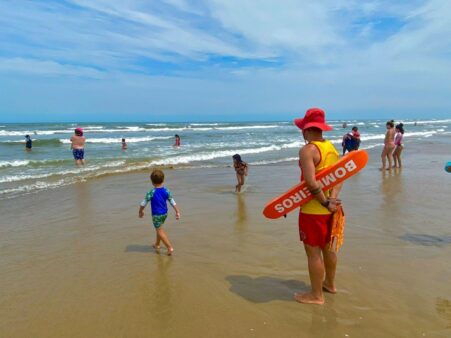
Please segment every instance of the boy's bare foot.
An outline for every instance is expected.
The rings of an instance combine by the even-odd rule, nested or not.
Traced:
[[[156,250],[160,250],[160,246],[155,244],[153,244],[152,247]]]
[[[338,293],[337,292],[336,288],[333,286],[328,285],[326,282],[323,282],[323,287],[322,285],[323,291],[334,294]]]
[[[297,302],[305,304],[312,304],[323,305],[324,303],[324,299],[322,298],[318,298],[313,295],[310,293],[295,293],[294,296],[294,298]]]
[[[174,250],[172,247],[170,248],[168,248],[167,251],[167,255],[170,256],[171,256]]]

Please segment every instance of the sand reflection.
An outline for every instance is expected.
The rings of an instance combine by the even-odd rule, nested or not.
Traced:
[[[147,304],[149,305],[151,314],[154,320],[156,320],[162,328],[169,327],[172,325],[172,312],[176,307],[175,301],[172,288],[173,282],[170,277],[171,266],[174,258],[161,255],[156,255],[156,267],[152,274],[153,278],[149,282],[149,287],[151,291],[148,294]]]
[[[241,194],[236,194],[237,201],[236,218],[235,225],[237,230],[244,230],[244,228],[247,222],[248,217],[247,213],[246,202],[245,197]]]

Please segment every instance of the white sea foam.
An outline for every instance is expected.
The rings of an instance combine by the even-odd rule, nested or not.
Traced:
[[[426,120],[408,121],[403,121],[402,123],[405,125],[412,125],[416,124],[419,126],[420,126],[424,124],[428,124],[445,123],[451,123],[451,119],[442,119],[440,120]]]
[[[250,165],[261,165],[274,164],[288,162],[297,161],[300,159],[297,157],[288,157],[290,158],[285,158],[272,160],[260,161],[255,162],[251,162]]]
[[[8,175],[0,177],[0,183],[7,183],[23,181],[28,180],[33,180],[47,178],[57,176],[62,176],[71,175],[75,174],[82,175],[86,173],[94,172],[104,168],[111,168],[125,165],[125,160],[120,161],[114,161],[99,165],[87,166],[85,167],[66,170],[41,174],[32,174],[12,175]]]
[[[162,140],[172,138],[172,136],[163,136],[159,137],[158,136],[154,137],[125,137],[127,143],[149,142],[155,140]],[[88,143],[97,143],[112,144],[116,143],[120,145],[122,137],[118,137],[116,138],[87,138],[86,141]],[[59,141],[64,144],[69,144],[72,142],[68,139],[60,139]]]
[[[31,162],[28,160],[15,160],[11,161],[0,161],[0,168],[5,167],[15,167],[28,165]]]

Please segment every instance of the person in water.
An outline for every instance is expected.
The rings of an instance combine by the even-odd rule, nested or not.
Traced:
[[[311,291],[306,293],[295,293],[294,297],[297,302],[311,304],[324,304],[324,298],[323,291],[336,293],[335,278],[337,259],[336,253],[328,249],[331,238],[332,215],[337,209],[337,198],[341,188],[341,184],[334,187],[330,191],[323,192],[320,184],[315,178],[316,173],[332,165],[339,160],[339,154],[331,142],[323,138],[323,131],[329,131],[333,129],[325,121],[325,112],[319,108],[312,108],[307,110],[304,118],[297,119],[293,122],[301,131],[306,144],[299,152],[299,163],[301,170],[301,180],[305,181],[308,189],[314,198],[301,207],[299,217],[299,229],[300,239],[303,243],[307,256],[309,273],[311,285]]]
[[[127,144],[125,138],[122,138],[121,145],[122,143],[122,150],[127,150]]]
[[[358,127],[354,126],[352,129],[352,136],[354,140],[353,150],[357,150],[359,149],[361,140],[360,139],[360,134],[358,130]]]
[[[84,157],[84,149],[86,141],[85,137],[83,135],[83,129],[79,127],[75,129],[74,134],[70,139],[71,143],[71,147],[74,159],[77,166],[83,165],[85,164]]]
[[[358,149],[360,145],[360,133],[358,132],[358,128],[354,126],[352,129],[352,131],[347,133],[343,136],[342,143],[343,152],[342,153],[343,157],[345,155],[346,151],[349,152],[353,151],[358,150]]]
[[[391,121],[387,121],[386,126],[387,131],[386,132],[384,142],[384,147],[381,154],[382,165],[380,169],[381,170],[391,170],[393,163],[393,152],[395,148],[395,144],[394,140],[395,134],[394,124],[394,120],[389,120]],[[387,161],[388,158],[388,167],[386,167]]]
[[[235,154],[232,158],[233,158],[233,165],[235,170],[238,183],[235,188],[235,192],[241,192],[241,188],[244,184],[245,182],[245,178],[248,174],[248,167],[247,163],[242,160],[240,155],[239,154]]]
[[[163,242],[167,249],[167,255],[171,256],[174,250],[165,231],[164,231],[163,227],[168,215],[167,201],[173,207],[176,213],[176,220],[180,219],[180,212],[169,190],[163,186],[164,180],[164,173],[160,170],[154,170],[150,176],[151,181],[154,188],[147,193],[140,205],[139,212],[139,216],[141,219],[144,215],[144,209],[150,201],[151,206],[152,220],[156,233],[156,241],[153,247],[156,251],[160,249],[160,242]]]
[[[394,142],[395,146],[395,150],[393,152],[393,157],[394,163],[393,167],[395,168],[397,167],[401,168],[402,165],[401,160],[401,154],[403,150],[403,136],[404,132],[403,123],[399,123],[395,128],[396,133],[395,136]]]
[[[27,151],[31,151],[32,149],[32,140],[30,136],[29,135],[25,135],[25,150]]]
[[[177,133],[175,136],[175,140],[174,147],[180,147],[181,145],[181,140],[179,135]]]

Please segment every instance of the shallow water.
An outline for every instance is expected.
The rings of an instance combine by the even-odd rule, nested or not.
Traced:
[[[378,172],[378,152],[372,152],[369,166],[347,183],[342,193],[347,217],[346,239],[340,252],[337,277],[338,295],[327,294],[325,306],[300,305],[291,299],[294,292],[308,289],[309,283],[305,254],[299,241],[295,213],[274,221],[264,219],[261,213],[263,205],[270,199],[293,184],[300,177],[296,164],[251,167],[247,190],[241,194],[232,193],[235,177],[231,168],[167,170],[167,183],[182,211],[182,219],[178,222],[171,213],[166,228],[175,248],[174,257],[167,257],[163,249],[158,255],[151,247],[154,236],[147,209],[145,219],[137,218],[138,204],[149,187],[147,173],[113,176],[4,201],[0,205],[1,219],[0,234],[0,336],[11,337],[182,337],[363,337],[449,337],[451,333],[451,244],[424,245],[416,240],[406,240],[417,234],[445,239],[450,237],[448,191],[443,182],[451,178],[441,167],[445,148],[436,147],[422,152],[405,152],[405,169],[386,173]]]
[[[84,168],[76,168],[71,154],[69,139],[76,125],[71,123],[57,124],[7,124],[0,126],[0,199],[58,187],[113,173],[122,173],[147,169],[155,165],[183,167],[223,167],[230,164],[232,154],[240,153],[246,161],[255,166],[292,161],[298,156],[297,151],[302,144],[299,130],[290,122],[248,122],[244,123],[101,123],[80,124],[84,129],[87,140],[85,155],[87,163]],[[347,121],[348,125],[346,129],[341,128],[344,121],[330,121],[335,129],[327,135],[339,148],[344,134],[354,125],[360,129],[363,149],[371,149],[383,145],[385,121],[375,120]],[[405,121],[405,142],[407,146],[419,142],[449,135],[451,126],[451,119],[445,120],[429,120]],[[34,140],[32,152],[24,152],[24,137],[27,133]],[[173,148],[174,136],[177,132],[182,137],[182,148]],[[128,150],[122,150],[120,141],[122,137],[126,138]]]

